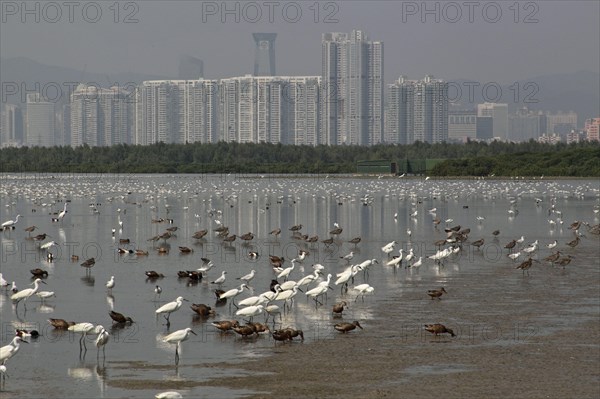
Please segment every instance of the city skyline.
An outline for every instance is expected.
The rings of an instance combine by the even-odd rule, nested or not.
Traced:
[[[468,78],[483,82],[492,81],[507,85],[532,76],[600,70],[600,28],[597,23],[600,6],[597,2],[576,1],[530,2],[473,2],[471,9],[459,2],[363,2],[325,2],[321,3],[281,2],[271,16],[261,3],[213,2],[119,2],[119,10],[100,3],[102,14],[98,21],[91,22],[91,16],[82,17],[81,8],[73,17],[73,23],[66,19],[68,14],[65,9],[61,18],[52,22],[41,6],[38,15],[22,14],[20,3],[16,3],[16,9],[4,9],[1,27],[0,46],[3,58],[28,57],[48,64],[66,66],[82,71],[95,66],[93,70],[109,75],[132,70],[158,76],[176,76],[179,56],[188,54],[204,61],[205,76],[215,79],[251,73],[254,49],[251,34],[255,32],[272,32],[277,34],[278,74],[286,76],[307,76],[319,74],[319,66],[313,61],[319,57],[320,47],[314,46],[323,32],[349,32],[353,29],[366,30],[371,36],[387,43],[388,56],[384,67],[389,77],[385,83],[392,83],[399,75],[422,76],[424,70],[429,74],[457,79]],[[221,15],[221,3],[233,7],[234,13]],[[256,19],[251,18],[254,4],[258,6]],[[292,13],[296,8],[302,13],[294,20]],[[42,35],[49,39],[43,44],[37,39]],[[555,29],[566,25],[569,29]]]

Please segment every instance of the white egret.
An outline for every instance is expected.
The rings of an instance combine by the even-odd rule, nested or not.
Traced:
[[[305,276],[296,283],[296,285],[299,289],[304,286],[308,285],[314,281],[319,277],[320,271],[316,270],[313,273]]]
[[[262,304],[268,302],[269,300],[265,294],[261,294],[259,295],[246,298],[238,303],[238,306],[254,306]]]
[[[105,329],[103,326],[98,326],[101,327],[100,331],[95,341],[95,347],[96,345],[98,351],[97,353],[97,357],[99,357],[99,350],[101,346],[103,350],[103,355],[105,358],[105,346],[109,340],[110,335]]]
[[[248,317],[250,318],[250,320],[255,316],[256,316],[262,313],[264,309],[264,305],[257,305],[253,306],[248,306],[248,307],[237,310],[236,313],[237,316]]]
[[[77,323],[68,327],[68,330],[76,333],[80,333],[81,337],[79,342],[80,346],[80,353],[81,355],[82,347],[84,348],[87,353],[87,348],[85,342],[85,338],[88,334],[92,335],[95,328],[93,324],[88,322],[83,322],[81,323]]]
[[[24,341],[21,336],[17,335],[13,339],[10,344],[7,345],[0,348],[0,364],[4,365],[6,361],[15,355],[19,351],[20,347],[20,343],[23,342],[27,343],[27,341]]]
[[[179,296],[175,301],[171,302],[168,303],[155,310],[156,315],[163,314],[163,316],[167,322],[166,324],[168,328],[169,325],[170,327],[170,320],[169,322],[170,314],[178,310],[182,306],[183,302],[188,300],[183,298],[184,297]]]
[[[115,285],[115,281],[114,276],[111,276],[110,280],[108,282],[107,280],[106,286],[107,290],[111,292]]]
[[[279,278],[283,278],[286,280],[292,271],[294,270],[295,266],[296,259],[292,259],[291,262],[292,262],[292,266],[286,268],[281,271],[277,276],[278,280]]]
[[[386,263],[387,266],[397,266],[402,263],[403,257],[403,250],[402,247],[399,251],[399,255]]]
[[[2,222],[1,229],[4,230],[14,230],[17,223],[20,217],[20,216],[18,213],[15,220],[9,220],[3,223]]]
[[[60,212],[58,216],[57,220],[62,221],[62,220],[65,216],[67,212],[67,202],[65,202],[64,206],[63,211]]]
[[[306,292],[306,296],[311,298],[315,300],[315,305],[319,304],[323,305],[322,304],[317,298],[322,295],[323,295],[327,292],[332,276],[333,275],[329,274],[327,280],[320,283],[317,286],[310,290]]]
[[[245,288],[249,288],[246,284],[242,284],[239,288],[235,288],[225,292],[220,295],[219,294],[219,299],[222,300],[230,298],[232,298],[232,302],[236,308],[238,307],[235,303],[234,298],[238,295],[242,293]]]
[[[365,294],[369,294],[374,292],[374,288],[368,284],[366,283],[354,287],[354,289],[358,291],[359,293],[356,298],[355,301],[359,298],[358,297],[362,295],[362,298],[364,302],[364,296]]]
[[[41,291],[34,294],[40,298],[42,303],[47,299],[56,295],[55,294],[53,291]]]
[[[179,353],[178,353],[181,342],[186,341],[189,337],[190,333],[196,335],[198,335],[190,328],[184,328],[186,329],[179,330],[172,333],[163,338],[163,341],[169,343],[176,343],[175,361],[176,365],[179,363]]]
[[[40,249],[46,250],[49,249],[54,246],[59,246],[59,244],[54,241],[50,241],[46,243],[45,243],[40,246]]]
[[[25,300],[26,304],[26,300],[37,292],[39,288],[39,283],[47,284],[41,279],[37,277],[32,284],[35,287],[31,288],[25,289],[16,293],[11,296],[11,300],[15,302],[18,308],[18,305],[21,300]]]

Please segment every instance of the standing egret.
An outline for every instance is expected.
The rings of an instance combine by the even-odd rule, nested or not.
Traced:
[[[236,316],[240,316],[249,317],[251,322],[253,317],[262,313],[264,309],[264,305],[257,305],[255,306],[249,306],[245,308],[237,310],[236,312]]]
[[[2,222],[1,229],[4,230],[14,230],[17,223],[20,217],[20,216],[18,213],[15,220],[9,220],[3,223]]]
[[[29,343],[26,341],[24,341],[20,335],[16,335],[13,339],[11,343],[7,345],[0,348],[0,364],[4,365],[6,361],[15,355],[19,351],[20,347],[21,342]]]
[[[364,302],[364,295],[369,293],[373,293],[374,292],[374,288],[368,284],[366,283],[354,287],[354,289],[358,291],[359,293],[356,298],[355,303],[357,301],[358,297],[362,295],[362,299]]]
[[[287,282],[287,278],[288,278],[290,273],[294,270],[295,266],[296,259],[293,259],[291,260],[292,264],[293,265],[284,269],[278,274],[277,278],[284,278]]]
[[[56,295],[55,294],[53,291],[41,291],[34,294],[40,298],[42,303],[44,303],[45,300]]]
[[[63,210],[59,213],[57,220],[62,222],[62,221],[65,216],[67,212],[67,202],[65,202]]]
[[[421,266],[422,264],[422,257],[419,257],[419,259],[411,265],[409,266],[412,268],[417,268]]]
[[[83,322],[81,323],[77,323],[68,327],[68,330],[76,333],[80,333],[81,337],[79,342],[80,346],[80,356],[82,351],[82,347],[85,348],[85,352],[87,352],[87,348],[85,342],[85,338],[87,334],[93,333],[94,329],[94,324],[87,322]]]
[[[3,277],[2,273],[0,273],[0,288],[4,288],[8,289],[9,283]]]
[[[249,288],[246,284],[242,284],[239,288],[235,288],[225,292],[219,295],[219,300],[223,300],[225,299],[232,298],[232,302],[234,306],[239,307],[235,304],[234,297],[242,293],[245,288]]]
[[[163,338],[163,341],[169,343],[176,343],[175,362],[176,366],[179,362],[179,354],[178,352],[181,342],[186,341],[189,337],[190,333],[196,335],[198,335],[190,328],[184,328],[186,329],[179,330],[172,333]]]
[[[100,332],[97,337],[95,343],[96,348],[97,346],[97,359],[99,356],[99,350],[101,346],[103,350],[103,355],[105,359],[105,346],[106,344],[109,340],[110,334],[106,331],[104,327],[100,326],[101,327]]]
[[[36,278],[32,284],[35,287],[31,288],[25,289],[16,293],[11,296],[11,300],[15,302],[16,302],[16,306],[18,307],[18,305],[21,300],[25,300],[26,304],[26,300],[37,292],[39,288],[39,283],[47,284],[44,281],[39,278]]]
[[[169,328],[170,324],[169,318],[171,313],[176,311],[182,306],[183,302],[183,301],[187,301],[187,300],[180,296],[174,301],[166,304],[156,310],[155,312],[158,317],[158,314],[167,314],[165,315],[167,316],[163,315],[167,322],[166,324]]]
[[[310,297],[315,300],[315,305],[322,304],[317,298],[322,295],[323,295],[327,292],[332,276],[333,275],[329,274],[327,280],[320,283],[317,286],[310,290],[305,293],[307,297]]]
[[[112,289],[114,288],[115,284],[114,276],[111,276],[110,280],[108,282],[107,280],[106,286],[108,292],[109,290],[112,294]]]

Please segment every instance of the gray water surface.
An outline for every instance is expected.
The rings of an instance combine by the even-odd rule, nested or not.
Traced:
[[[465,344],[510,345],[529,334],[546,334],[598,317],[598,298],[577,295],[577,288],[561,268],[535,265],[524,278],[503,247],[508,241],[525,236],[524,246],[538,239],[539,249],[534,257],[541,260],[552,252],[545,245],[557,239],[560,250],[576,256],[568,270],[572,277],[592,271],[591,282],[597,284],[598,237],[588,234],[574,250],[564,245],[575,237],[569,226],[575,219],[598,224],[599,181],[496,180],[449,181],[393,178],[368,179],[303,176],[288,177],[220,175],[31,175],[3,175],[0,191],[1,222],[21,216],[14,230],[0,232],[1,271],[5,279],[24,290],[32,280],[29,270],[38,267],[50,273],[39,290],[55,291],[56,296],[43,303],[35,296],[15,307],[5,289],[0,295],[1,345],[11,341],[15,327],[35,328],[43,335],[21,346],[20,352],[6,363],[9,375],[3,386],[3,397],[33,398],[37,397],[148,398],[161,391],[178,390],[186,397],[242,397],[249,391],[201,386],[197,383],[246,373],[239,369],[213,367],[218,363],[263,358],[277,348],[268,335],[243,339],[235,334],[221,334],[209,322],[237,318],[229,304],[216,307],[213,280],[227,270],[226,290],[239,286],[238,278],[255,268],[254,293],[244,292],[237,300],[266,291],[275,275],[267,255],[284,256],[286,268],[301,248],[310,251],[305,261],[297,263],[289,279],[296,280],[313,271],[312,264],[321,263],[333,277],[326,304],[318,306],[299,292],[291,308],[275,326],[290,326],[304,330],[306,346],[315,340],[336,339],[330,305],[343,299],[350,304],[343,321],[360,320],[364,326],[377,316],[378,306],[406,297],[405,334],[419,334],[423,315],[418,312],[427,290],[444,286],[449,292],[442,300],[453,301],[453,283],[463,276],[473,276],[477,283],[463,292],[463,310],[471,315],[470,320],[456,320],[461,326]],[[79,335],[55,330],[46,322],[49,317],[104,325],[111,334],[105,357],[98,359],[93,337],[88,337],[85,357],[79,355]],[[485,237],[486,243],[479,251],[465,244],[462,251],[440,264],[425,258],[437,252],[434,242],[445,237],[444,228],[459,225],[470,228],[469,242]],[[356,274],[355,285],[367,282],[376,289],[362,301],[351,288],[346,294],[332,282],[348,265],[378,258],[367,274]],[[497,312],[510,312],[513,306],[540,306],[539,318],[497,331],[487,321]],[[412,248],[417,258],[423,256],[423,265],[417,269],[385,266],[388,258],[380,248],[393,240],[399,243],[393,253]],[[310,245],[293,237],[289,227],[302,223],[302,233],[327,238],[337,222],[344,231],[329,248],[321,243]],[[197,335],[182,344],[179,367],[175,367],[175,346],[161,341],[167,333],[191,326]],[[51,263],[23,229],[34,224],[37,228],[31,235],[46,233],[60,245],[49,250],[56,256]],[[179,296],[191,301],[171,315],[170,329],[155,314],[155,309]],[[195,270],[202,265],[201,256],[211,259],[215,265],[200,283],[176,277],[179,270]],[[211,231],[219,226],[217,220],[234,234],[255,233],[255,239],[247,245],[237,240],[227,245]],[[218,316],[202,319],[189,308],[190,303],[204,303],[214,307]],[[526,291],[549,289],[554,293],[548,304],[531,303]],[[111,308],[133,318],[134,324],[116,328],[107,314]],[[178,228],[172,239],[153,242],[147,240],[174,226]],[[147,250],[148,257],[117,253],[118,248]],[[150,269],[166,275],[160,280],[148,281],[144,273]],[[88,274],[79,264],[91,256],[97,261]],[[62,221],[53,222],[51,213],[61,212],[66,201],[68,212]],[[211,230],[204,240],[193,240],[192,233],[203,228]],[[117,284],[110,294],[104,284],[114,275]],[[457,371],[421,368],[414,373]],[[156,302],[154,288],[158,283],[164,291]],[[177,246],[194,248],[191,254],[181,254]],[[260,257],[254,261],[247,256],[249,251],[259,251]],[[268,234],[277,227],[283,229],[279,238]],[[363,238],[356,247],[346,242],[355,237]],[[169,248],[169,253],[161,256],[156,249],[161,246]],[[339,258],[354,251],[351,263]],[[437,217],[442,221],[437,228],[431,221]],[[491,233],[497,229],[502,233],[495,240]],[[173,222],[152,223],[161,217]],[[129,244],[118,244],[127,237]],[[262,314],[254,320],[265,321]]]

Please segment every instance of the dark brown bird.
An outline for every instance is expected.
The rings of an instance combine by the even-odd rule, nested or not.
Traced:
[[[199,231],[198,231],[194,233],[192,237],[195,239],[201,239],[208,234],[208,230],[204,229]]]
[[[357,244],[361,242],[361,237],[356,237],[348,241],[348,243],[354,244],[355,248],[357,245]]]
[[[179,251],[184,254],[188,254],[193,252],[193,249],[190,248],[185,246],[179,246]]]
[[[271,333],[274,340],[279,341],[291,341],[292,339],[290,332],[286,330],[276,330]]]
[[[277,228],[273,230],[268,234],[273,235],[276,237],[281,233],[281,229],[279,228]]]
[[[331,235],[338,235],[342,233],[343,229],[341,228],[336,228],[332,230],[328,233]]]
[[[334,240],[332,237],[331,238],[320,241],[323,243],[328,247],[332,244],[333,244]]]
[[[23,230],[29,233],[29,237],[31,235],[31,231],[32,233],[36,228],[37,230],[37,226],[34,225],[32,226],[27,227]]]
[[[220,233],[226,231],[227,231],[230,229],[226,226],[219,226],[219,227],[213,230],[214,231]]]
[[[162,278],[165,276],[161,273],[159,273],[155,271],[146,271],[145,273],[148,278],[151,279],[155,279]]]
[[[223,240],[225,242],[230,243],[234,241],[237,237],[234,233],[233,235],[225,237]]]
[[[558,251],[557,252],[550,255],[545,258],[544,257],[544,261],[549,261],[547,262],[555,263],[560,257],[561,253],[562,252]]]
[[[215,289],[214,292],[216,296],[217,300],[217,302],[224,303],[227,301],[227,298],[221,299],[221,297],[220,296],[226,292],[227,291],[225,291],[221,289]]]
[[[497,237],[500,233],[500,232],[499,230],[495,230],[492,232],[492,236],[493,235]]]
[[[259,333],[270,332],[270,330],[268,326],[262,323],[258,322],[248,322],[247,325],[251,327],[258,336]]]
[[[245,241],[250,241],[254,238],[254,234],[250,232],[249,232],[245,234],[241,236],[240,235],[240,239],[244,240]]]
[[[215,321],[210,324],[214,326],[221,331],[225,332],[230,330],[234,327],[238,327],[240,323],[236,320],[226,320],[224,321]]]
[[[318,235],[313,235],[315,236],[308,237],[305,241],[311,244],[317,242],[318,242],[319,238]]]
[[[581,221],[574,221],[569,227],[569,229],[574,230],[578,230],[581,225]]]
[[[48,276],[48,272],[45,270],[38,268],[34,269],[31,269],[30,271],[33,276],[33,277],[40,278],[45,278]]]
[[[81,263],[80,265],[84,267],[92,267],[95,263],[95,258],[92,257]]]
[[[109,310],[109,315],[114,322],[117,323],[125,323],[129,322],[130,323],[134,323],[134,321],[130,318],[132,317],[127,317],[120,313],[111,310],[110,312]]]
[[[201,281],[203,277],[203,275],[201,272],[197,271],[193,270],[195,271],[187,271],[188,275],[188,278],[193,281]]]
[[[33,239],[35,241],[42,241],[46,239],[49,235],[45,233],[34,236]]]
[[[140,256],[148,256],[149,252],[144,250],[138,249],[137,249],[134,251],[135,255]]]
[[[192,304],[191,307],[192,310],[199,315],[205,317],[213,316],[216,314],[214,310],[209,306],[204,304]]]
[[[299,336],[300,336],[301,340],[304,341],[304,338],[303,331],[301,330],[292,329],[291,327],[288,327],[282,330],[289,334],[290,340]]]
[[[345,306],[347,306],[347,302],[343,301],[333,305],[332,312],[337,315],[341,315],[343,311]]]
[[[162,247],[157,248],[157,250],[158,254],[163,255],[165,255],[169,253],[169,248],[160,246]]]
[[[181,270],[177,272],[178,277],[180,278],[184,278],[188,277],[189,273],[188,271],[183,271]]]
[[[527,270],[527,275],[529,275],[528,269],[531,268],[532,264],[533,264],[533,260],[532,258],[528,258],[528,259],[524,261],[519,265],[515,268],[518,269],[522,269],[524,275]]]
[[[514,248],[515,247],[517,242],[514,239],[512,240],[505,245],[504,248],[509,249],[509,250]]]
[[[346,333],[353,330],[357,327],[361,329],[363,329],[361,325],[360,325],[358,321],[355,321],[351,323],[343,322],[345,323],[339,323],[334,325],[335,330],[339,331],[343,333]]]
[[[565,244],[567,245],[573,248],[574,248],[579,244],[580,240],[579,236],[578,235],[575,239]]]
[[[293,232],[296,232],[301,230],[303,226],[301,225],[303,224],[298,224],[300,225],[295,225],[290,228],[289,230]]]
[[[178,230],[178,227],[177,226],[173,226],[166,229],[166,231],[170,232],[168,233],[173,233]]]
[[[428,324],[424,325],[426,331],[427,331],[433,334],[437,337],[440,334],[449,333],[452,337],[456,336],[452,329],[450,329],[443,325],[438,323],[434,324]]]
[[[119,239],[119,244],[128,244],[130,243],[130,239],[126,238],[128,239]]]
[[[471,243],[472,246],[474,246],[479,249],[482,245],[484,245],[485,240],[483,238],[478,240],[477,240]]]
[[[273,264],[274,263],[283,263],[285,258],[277,256],[273,255],[269,255],[270,262]]]
[[[55,329],[67,330],[69,326],[70,326],[77,324],[73,321],[67,321],[63,319],[57,319],[49,318],[48,321]]]
[[[439,300],[440,300],[442,295],[445,293],[447,293],[444,287],[439,288],[441,289],[435,290],[428,290],[427,294],[431,297],[432,300],[436,298]]]
[[[558,262],[559,265],[563,267],[563,269],[571,262],[572,258],[570,255],[566,255],[568,256],[561,258]]]

